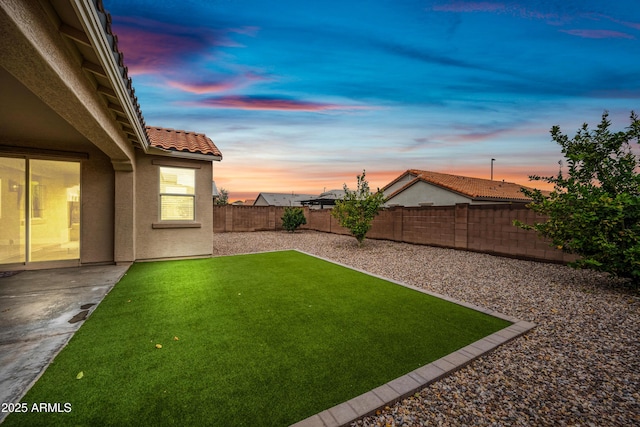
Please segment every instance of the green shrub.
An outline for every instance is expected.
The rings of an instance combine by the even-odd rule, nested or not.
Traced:
[[[603,271],[616,276],[632,279],[637,285],[640,280],[640,162],[631,144],[637,144],[640,137],[640,119],[631,112],[631,124],[626,131],[615,132],[609,131],[610,123],[606,111],[600,123],[594,131],[585,123],[572,139],[560,132],[559,126],[554,126],[551,131],[552,139],[560,145],[568,166],[567,173],[560,170],[557,176],[546,177],[532,176],[531,179],[554,184],[554,190],[548,196],[538,190],[522,191],[534,200],[528,207],[549,219],[529,225],[515,220],[515,225],[525,229],[535,230],[538,234],[551,240],[552,245],[566,252],[581,256],[572,266]]]
[[[293,232],[301,226],[307,223],[303,208],[286,207],[283,215],[281,219],[283,228],[289,232]]]
[[[357,189],[354,191],[349,190],[345,183],[344,186],[345,195],[343,199],[338,201],[330,214],[338,220],[340,225],[348,229],[357,240],[359,246],[362,246],[366,235],[371,227],[374,218],[382,208],[385,201],[384,194],[378,189],[375,193],[371,193],[368,183],[365,178],[365,170],[361,175],[357,176]]]

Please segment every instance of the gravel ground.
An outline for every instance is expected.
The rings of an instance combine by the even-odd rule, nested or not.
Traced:
[[[535,323],[537,327],[526,335],[507,344],[407,399],[356,422],[353,426],[626,426],[640,425],[640,293],[617,285],[604,275],[588,271],[574,270],[565,266],[517,260],[476,253],[385,241],[367,240],[364,248],[357,248],[355,238],[309,231],[292,233],[280,232],[231,233],[214,234],[214,256],[282,249],[298,249],[398,281],[416,286]]]

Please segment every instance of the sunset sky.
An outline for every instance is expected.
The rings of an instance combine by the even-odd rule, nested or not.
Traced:
[[[549,129],[556,124],[571,137],[584,121],[595,126],[607,109],[616,131],[628,126],[630,110],[640,111],[640,8],[637,0],[541,0],[501,1],[398,0],[338,1],[220,0],[214,1],[104,0],[147,124],[206,133],[223,152],[223,161],[213,165],[216,185],[230,191],[230,201],[255,198],[259,192],[315,193],[356,183],[356,176],[365,168],[371,187],[382,187],[409,168],[489,178],[491,161],[494,157],[494,178],[529,185],[529,174],[554,175],[562,158],[559,146],[550,139]]]

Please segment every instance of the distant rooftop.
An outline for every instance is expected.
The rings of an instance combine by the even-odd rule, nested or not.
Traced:
[[[516,183],[455,175],[414,169],[410,169],[382,189],[384,190],[390,187],[395,183],[408,175],[414,176],[414,179],[387,197],[391,198],[419,180],[435,185],[477,200],[509,200],[526,202],[532,200],[521,192],[521,188],[533,189]]]
[[[254,203],[255,206],[301,206],[301,201],[317,197],[316,195],[304,194],[280,193],[267,193],[263,192],[259,194]]]

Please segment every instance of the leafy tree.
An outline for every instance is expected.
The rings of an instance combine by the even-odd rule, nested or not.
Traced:
[[[228,203],[228,190],[225,189],[221,187],[219,191],[219,197],[215,199],[215,204],[218,205],[227,205]]]
[[[293,232],[302,225],[307,223],[303,208],[295,207],[286,207],[283,215],[281,219],[283,228],[289,232]]]
[[[349,190],[345,183],[344,186],[345,195],[342,200],[338,200],[331,213],[332,216],[338,220],[340,225],[350,230],[351,234],[357,239],[359,247],[363,245],[364,238],[371,227],[372,222],[374,218],[379,212],[385,200],[384,194],[378,189],[375,193],[371,193],[368,183],[365,178],[365,170],[362,174],[357,176],[357,189],[354,191]]]
[[[531,180],[539,180],[554,184],[554,190],[547,196],[539,190],[522,190],[533,200],[529,207],[549,219],[529,226],[519,221],[514,222],[518,227],[534,230],[540,235],[551,239],[553,245],[566,252],[582,256],[571,266],[607,272],[615,276],[631,278],[636,284],[640,283],[640,190],[639,159],[632,151],[632,143],[638,143],[640,135],[640,121],[633,111],[630,116],[631,124],[625,131],[611,132],[608,113],[604,112],[600,123],[594,131],[585,123],[572,139],[562,133],[557,125],[551,129],[552,139],[560,145],[568,167],[567,175],[563,174],[562,163],[558,175],[549,177],[531,176]]]

